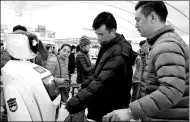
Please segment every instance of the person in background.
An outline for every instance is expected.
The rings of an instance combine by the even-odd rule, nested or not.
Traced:
[[[48,54],[49,56],[48,52],[43,44],[41,40],[39,40],[38,45],[38,50],[37,55],[33,60],[32,62],[39,65],[43,67],[45,67],[47,59],[48,59]]]
[[[175,32],[173,27],[169,25],[166,25],[166,20],[168,13],[167,7],[163,1],[140,1],[136,4],[135,9],[136,13],[135,14],[136,26],[141,36],[147,38],[148,43],[151,47],[149,51],[145,66],[145,67],[142,73],[142,77],[140,83],[140,88],[137,99],[129,104],[129,108],[119,109],[112,112],[103,117],[103,121],[130,121],[131,119],[145,121],[163,121],[167,122],[180,121],[189,121],[189,50],[187,45],[179,35]]]
[[[12,57],[8,52],[7,50],[2,47],[3,45],[3,43],[1,43],[1,49],[0,53],[1,57],[0,68],[2,68],[3,68],[8,61],[12,59]],[[0,76],[1,74],[1,69],[0,70]]]
[[[135,62],[135,70],[133,76],[133,83],[132,92],[133,90],[132,95],[131,102],[137,99],[138,95],[138,91],[140,90],[140,82],[138,81],[141,81],[142,75],[142,73],[144,69],[146,61],[146,58],[148,54],[148,46],[145,45],[147,45],[147,41],[146,40],[142,40],[139,44],[140,49],[138,50],[137,54],[138,54],[136,59]]]
[[[82,36],[79,41],[80,50],[78,52],[76,58],[77,77],[76,82],[80,85],[78,89],[78,91],[79,91],[84,88],[88,86],[90,80],[94,72],[94,65],[92,65],[89,57],[88,53],[90,49],[90,45],[91,43],[88,37],[84,36]],[[86,110],[81,110],[83,111],[80,111],[74,114],[72,114],[70,115],[75,117],[70,118],[70,120],[85,121],[85,116],[86,118],[85,111]]]
[[[80,50],[80,46],[78,44],[76,47],[76,53]]]
[[[114,110],[128,107],[131,97],[130,92],[132,84],[132,73],[133,75],[132,66],[132,48],[129,42],[125,39],[123,35],[116,33],[117,25],[115,18],[111,13],[107,12],[101,12],[94,20],[93,24],[93,28],[98,37],[98,40],[102,45],[99,52],[95,67],[95,71],[92,79],[87,86],[79,91],[78,94],[71,98],[66,104],[66,108],[70,114],[73,114],[79,112],[88,108],[88,113],[87,118],[97,121],[101,121],[103,116],[110,112]]]
[[[75,57],[76,49],[76,48],[73,44],[71,47],[71,54],[69,56],[69,63],[68,67],[69,73],[69,79],[71,79],[72,73],[73,75],[76,67]]]
[[[45,47],[48,52],[49,56],[48,54],[48,59],[55,56],[53,47],[50,45],[46,45]]]
[[[27,30],[25,26],[19,25],[17,25],[13,27],[13,32],[23,31],[27,32]]]
[[[59,86],[69,82],[66,81],[69,80],[68,62],[68,58],[71,52],[71,46],[68,44],[63,44],[60,49],[59,55],[50,57],[51,58],[48,58],[46,65],[46,69],[47,69],[51,72],[54,77],[54,79],[56,83]],[[60,87],[61,97],[61,101],[65,103],[68,99],[69,98],[69,94],[70,88],[68,87],[62,87],[61,89]]]
[[[55,54],[56,53],[55,48],[56,47],[52,46],[52,53]]]
[[[91,78],[94,72],[94,65],[92,65],[88,54],[90,49],[90,45],[91,43],[87,36],[82,36],[80,39],[79,43],[80,49],[76,57],[76,61],[77,73],[77,77],[76,82],[82,85],[81,89],[82,88],[86,87],[87,84],[88,86],[88,81],[90,81],[89,79]]]
[[[140,48],[137,52],[138,55],[135,61],[135,71],[133,77],[133,81],[137,79],[140,79],[141,73],[139,72],[142,72],[143,67],[144,67],[146,62],[146,58],[145,58],[147,55],[147,51],[145,51],[145,46],[146,40],[144,40],[140,42],[139,45]]]
[[[78,51],[79,53],[80,49],[79,43],[76,47],[76,51],[75,56],[76,58]]]
[[[0,56],[1,56],[0,69],[1,67],[0,72],[0,76],[2,76],[1,70],[10,59],[11,61],[11,56],[9,54],[6,49],[3,48],[3,43],[0,43],[1,47]],[[6,106],[7,105],[3,104],[3,106],[1,110],[2,113],[1,114],[0,121],[8,121],[7,115],[7,111]],[[2,85],[2,80],[1,78],[0,85]],[[3,102],[4,103],[5,103],[4,98],[3,97]],[[2,96],[5,97],[2,95],[1,97],[2,99]],[[1,92],[2,92],[4,91],[0,91]],[[4,93],[0,93],[2,94],[3,94]]]

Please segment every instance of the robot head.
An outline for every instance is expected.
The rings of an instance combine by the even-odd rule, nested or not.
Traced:
[[[6,46],[8,53],[12,56],[17,59],[30,59],[34,58],[37,54],[38,48],[38,40],[37,36],[31,33],[22,31],[16,31],[18,32],[14,32],[8,35],[5,40],[6,40]]]

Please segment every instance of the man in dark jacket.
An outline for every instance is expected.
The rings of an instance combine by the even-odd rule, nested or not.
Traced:
[[[151,47],[147,58],[144,70],[142,72],[142,77],[140,83],[140,90],[136,91],[139,95],[135,101],[131,102],[128,109],[124,109],[116,110],[110,113],[103,118],[103,120],[124,121],[128,121],[132,119],[144,121],[160,121],[164,122],[183,121],[189,121],[189,50],[187,45],[177,33],[175,33],[174,28],[169,25],[166,25],[166,20],[168,12],[166,6],[163,1],[139,1],[135,7],[136,12],[135,16],[136,22],[136,27],[141,35],[142,37],[146,37],[148,42]]]
[[[92,80],[87,87],[83,89],[75,96],[68,101],[66,108],[70,114],[73,114],[88,108],[88,113],[87,118],[97,121],[101,121],[103,116],[110,112],[114,110],[128,107],[131,97],[130,92],[132,84],[132,72],[133,74],[132,67],[132,48],[129,42],[120,34],[116,33],[117,25],[116,21],[114,17],[111,13],[107,12],[102,12],[95,18],[93,24],[93,28],[98,37],[98,39],[102,46],[101,46],[97,61],[96,60],[95,71]]]

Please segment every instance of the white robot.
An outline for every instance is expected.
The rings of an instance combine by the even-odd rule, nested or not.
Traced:
[[[26,32],[19,33],[13,34],[8,35],[6,39],[6,47],[10,55],[19,60],[10,60],[2,69],[2,79],[5,99],[8,116],[8,121],[56,121],[58,116],[59,112],[61,97],[58,89],[55,82],[54,82],[52,74],[46,69],[27,60],[31,59],[35,57],[37,53],[38,42],[36,36],[29,34],[22,34]]]

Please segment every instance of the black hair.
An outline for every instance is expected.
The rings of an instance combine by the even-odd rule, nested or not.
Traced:
[[[77,53],[80,49],[80,46],[78,44],[76,47],[76,51]]]
[[[167,14],[168,16],[168,11],[166,6],[163,1],[140,1],[136,4],[135,9],[135,10],[140,9],[138,8],[142,7],[142,10],[141,11],[146,18],[151,12],[155,12],[159,17],[160,21],[165,22],[166,22]]]
[[[17,25],[13,27],[13,32],[17,31],[15,30],[20,30],[28,32],[27,31],[27,30],[25,26],[19,25]]]
[[[117,24],[116,20],[112,14],[108,12],[100,12],[102,13],[98,14],[96,18],[94,19],[93,24],[92,26],[94,30],[98,29],[100,26],[105,25],[106,25],[106,29],[110,31],[113,29],[117,30],[115,29],[117,29]]]
[[[75,48],[76,50],[76,46],[74,45],[71,46],[71,50],[72,52]]]
[[[70,49],[71,51],[71,46],[68,44],[63,44],[60,49],[60,50],[64,48],[66,46],[68,46]]]
[[[139,46],[141,46],[145,44],[146,42],[146,40],[142,40],[139,44]]]
[[[47,51],[51,48],[51,45],[47,45],[45,46]]]

